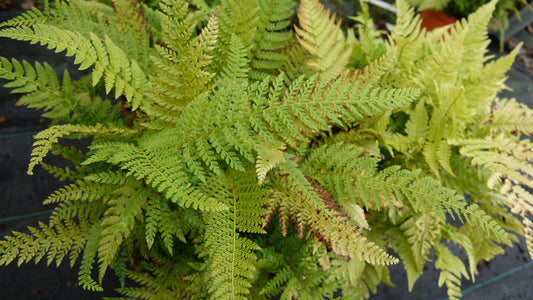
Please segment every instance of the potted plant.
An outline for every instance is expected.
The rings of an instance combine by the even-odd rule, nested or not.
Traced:
[[[483,5],[489,2],[488,0],[478,0],[474,1],[460,0],[444,0],[438,1],[430,0],[408,0],[408,4],[418,7],[422,20],[422,26],[428,30],[452,24],[458,19],[464,18],[474,12]],[[491,26],[499,31],[501,36],[501,41],[504,41],[504,35],[505,31],[509,25],[508,17],[509,13],[520,14],[516,7],[517,2],[523,5],[528,5],[527,1],[523,0],[500,0],[496,5],[493,15]]]
[[[290,24],[298,3],[288,0],[222,0],[215,7],[196,0],[196,9],[183,0],[161,0],[159,11],[127,1],[116,0],[112,6],[83,1],[45,3],[43,11],[34,9],[0,25],[0,36],[37,43],[74,57],[79,69],[91,69],[90,75],[73,82],[67,72],[59,78],[48,65],[0,58],[0,76],[15,93],[25,93],[19,104],[43,109],[54,125],[36,135],[28,173],[41,166],[66,182],[43,202],[55,206],[49,222],[28,229],[28,233],[15,232],[0,242],[0,264],[46,260],[48,264],[81,260],[78,279],[83,288],[98,292],[107,271],[113,270],[124,286],[117,291],[130,298],[263,299],[279,295],[283,299],[322,299],[340,291],[348,298],[365,299],[381,282],[390,283],[388,266],[403,261],[411,289],[434,249],[436,267],[440,272],[439,285],[445,284],[451,299],[460,298],[460,278],[474,278],[478,260],[490,260],[518,234],[526,236],[530,255],[533,251],[530,213],[533,197],[523,186],[532,187],[531,143],[519,138],[533,132],[532,110],[513,101],[495,98],[516,53],[488,63],[486,27],[497,2],[492,0],[447,33],[422,33],[419,18],[405,1],[398,1],[398,21],[387,42],[369,30],[357,40],[346,38],[340,23],[316,0],[302,0],[298,6],[298,25]],[[362,69],[349,69],[358,63],[377,45],[385,54]],[[75,166],[68,168],[46,164],[46,155],[60,155]],[[446,243],[459,244],[468,254],[468,268],[450,249]],[[68,143],[73,139],[85,139],[90,146],[78,149]],[[360,27],[368,29],[371,21],[362,17]],[[137,283],[132,287],[125,287],[127,278]],[[360,49],[358,57],[351,56],[354,48]]]

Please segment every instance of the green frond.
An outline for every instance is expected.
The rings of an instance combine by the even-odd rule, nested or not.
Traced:
[[[489,239],[486,239],[483,235],[483,231],[480,229],[467,226],[463,226],[460,230],[460,233],[463,233],[468,236],[474,246],[474,258],[476,262],[481,260],[490,261],[495,257],[499,255],[503,255],[505,253],[505,249],[500,245]]]
[[[120,28],[128,29],[126,32],[134,37],[132,40],[136,40],[141,43],[148,42],[148,32],[146,26],[146,21],[143,13],[140,9],[138,5],[135,1],[119,0],[112,0],[115,21]]]
[[[317,72],[304,63],[312,58],[312,56],[303,46],[296,42],[291,43],[285,48],[281,50],[281,53],[287,57],[284,63],[280,68],[280,73],[285,74],[286,78],[285,79],[287,85],[288,85],[295,80],[300,77],[306,74],[313,74]]]
[[[245,46],[238,36],[234,35],[231,38],[230,45],[226,62],[221,71],[218,75],[217,81],[221,82],[225,82],[226,84],[230,84],[235,81],[242,81],[247,82],[249,69],[247,55],[247,50]]]
[[[80,180],[84,178],[86,174],[82,167],[76,166],[72,169],[68,167],[63,168],[55,166],[45,163],[41,162],[40,164],[43,169],[47,171],[47,172],[61,181],[67,181],[74,182]]]
[[[479,8],[477,11],[469,15],[467,19],[463,19],[455,24],[457,25],[452,28],[452,35],[456,33],[455,31],[459,32],[464,31],[466,32],[465,39],[465,52],[469,54],[464,56],[463,55],[461,67],[467,69],[481,65],[488,59],[484,56],[487,51],[487,48],[490,43],[488,36],[487,28],[492,17],[492,15],[498,0],[492,0]]]
[[[517,132],[521,134],[529,136],[533,131],[533,110],[532,110],[523,104],[517,102],[513,99],[504,99],[500,100],[495,100],[494,105],[493,103],[494,108],[491,119],[487,120],[488,127],[505,132]]]
[[[204,192],[212,197],[216,198],[229,207],[229,210],[213,213],[205,214],[206,230],[204,250],[208,256],[207,265],[207,278],[211,282],[209,292],[214,299],[246,299],[256,269],[255,265],[257,257],[254,252],[261,249],[258,245],[250,239],[246,237],[245,233],[264,233],[262,226],[262,216],[266,214],[266,210],[262,207],[267,201],[266,190],[259,187],[256,182],[253,169],[245,174],[234,172],[220,176],[209,181],[203,187]]]
[[[442,155],[439,150],[442,141],[447,142],[442,138],[445,134],[446,122],[447,119],[440,110],[434,110],[429,123],[428,133],[425,144],[423,150],[424,157],[427,164],[433,173],[440,179],[440,173],[439,168],[441,165],[440,160],[444,162],[446,167],[449,168],[447,159],[446,161],[447,155]]]
[[[453,176],[455,176],[450,163],[451,155],[452,150],[450,145],[445,140],[441,140],[438,145],[438,148],[436,152],[437,154],[437,159],[440,166],[447,172]]]
[[[180,220],[182,216],[177,211],[170,208],[168,201],[166,199],[159,197],[152,196],[148,197],[145,215],[145,233],[147,245],[149,249],[153,246],[157,233],[160,233],[164,245],[167,251],[171,254],[173,254],[174,239],[176,238],[183,242],[186,242],[184,234],[184,227],[181,220]]]
[[[468,260],[468,264],[467,268],[470,272],[470,279],[474,283],[476,273],[478,273],[477,268],[478,260],[475,249],[475,245],[471,238],[466,234],[462,232],[452,225],[447,224],[443,226],[441,228],[442,237],[454,243],[462,248],[467,256]]]
[[[460,150],[461,155],[472,158],[472,164],[479,165],[498,173],[503,174],[518,183],[533,187],[533,167],[529,162],[533,157],[532,148],[533,144],[528,141],[521,141],[516,138],[508,138],[500,134],[496,136],[490,137],[483,139],[471,139],[467,140],[453,139],[448,142],[453,145],[460,146]]]
[[[344,34],[340,28],[340,21],[335,23],[335,16],[330,16],[329,10],[325,10],[323,5],[317,0],[302,0],[300,3],[300,8],[298,13],[299,25],[294,27],[297,41],[308,51],[313,55],[313,58],[307,61],[306,64],[320,73],[326,79],[330,79],[335,77],[343,71],[349,60],[352,50],[351,46],[346,46]]]
[[[415,281],[422,272],[431,250],[438,235],[439,235],[440,231],[441,220],[430,214],[424,214],[411,217],[401,224],[399,228],[403,233],[410,247],[410,251],[412,255],[416,275],[409,277],[409,289],[411,291]],[[408,276],[413,274],[407,266]]]
[[[115,98],[123,94],[131,104],[134,111],[142,103],[148,105],[144,95],[148,89],[147,79],[144,72],[135,60],[128,57],[121,48],[114,43],[106,34],[103,41],[92,32],[87,37],[78,32],[63,29],[57,26],[45,24],[37,24],[31,27],[17,27],[7,28],[0,30],[0,37],[6,37],[19,40],[28,41],[32,43],[38,43],[58,52],[66,51],[66,56],[75,56],[74,64],[80,64],[78,69],[83,70],[93,66],[93,85],[95,85],[104,77],[106,93],[109,93],[114,87],[115,93]]]
[[[6,265],[18,258],[18,265],[30,262],[33,258],[36,264],[45,257],[48,266],[55,261],[56,266],[59,266],[65,257],[70,257],[70,264],[73,265],[77,257],[85,245],[87,238],[87,226],[80,226],[72,221],[68,220],[52,226],[39,222],[39,228],[28,227],[30,233],[12,232],[13,236],[9,236],[0,242],[0,265]]]
[[[95,261],[95,257],[97,256],[98,246],[99,242],[101,238],[101,232],[102,228],[101,224],[97,223],[91,227],[88,235],[86,244],[84,248],[81,262],[80,267],[78,273],[78,280],[81,287],[87,290],[94,291],[103,291],[102,287],[97,283],[96,283],[92,277],[92,272]]]
[[[359,84],[347,82],[347,77],[341,77],[331,82],[317,81],[316,77],[305,80],[301,78],[293,83],[286,92],[282,93],[284,83],[280,75],[269,92],[268,81],[248,87],[241,83],[234,87],[226,86],[218,88],[213,95],[198,98],[183,111],[177,128],[166,132],[162,132],[161,136],[175,137],[175,141],[169,140],[173,147],[182,148],[185,152],[184,156],[203,163],[210,170],[218,174],[220,158],[233,168],[239,171],[244,161],[252,159],[255,163],[253,151],[257,151],[260,155],[265,143],[274,148],[283,143],[295,148],[300,142],[306,140],[311,132],[318,132],[329,130],[328,124],[344,126],[344,124],[359,121],[366,117],[371,116],[406,105],[419,95],[417,90],[408,89],[400,90],[388,90],[361,88]],[[193,129],[185,125],[191,123],[198,124]],[[194,161],[188,161],[189,167],[193,166]]]
[[[533,194],[525,189],[519,185],[513,185],[509,187],[510,184],[504,184],[502,193],[507,193],[507,201],[512,213],[516,214],[520,216],[522,220],[522,227],[529,255],[533,259],[533,223],[531,220],[531,213],[533,210]]]
[[[5,37],[17,40],[28,41],[34,44],[46,45],[48,49],[53,49],[57,53],[66,51],[66,56],[75,56],[75,64],[80,64],[79,69],[83,70],[92,66],[97,61],[97,54],[89,38],[80,33],[59,28],[55,26],[44,24],[36,24],[30,27],[26,26],[5,28],[0,31],[0,37]]]
[[[422,264],[422,268],[428,256],[423,253],[413,252],[417,249],[413,247],[409,241],[409,237],[405,235],[404,231],[400,230],[397,226],[392,228],[389,228],[387,233],[393,238],[392,244],[393,248],[398,254],[402,261],[405,271],[406,269],[408,284],[408,290],[411,291],[416,281],[422,274],[423,270],[418,268],[419,265]],[[408,219],[404,224],[413,223],[412,219]],[[421,244],[428,244],[428,241],[421,241],[420,245]]]
[[[189,17],[182,20],[186,11],[186,1],[179,6],[173,3],[172,9],[162,2],[161,4],[165,13],[162,17],[163,23],[163,38],[164,46],[154,46],[161,57],[152,56],[151,58],[156,68],[155,73],[150,79],[153,83],[154,99],[154,106],[146,108],[147,113],[171,124],[175,124],[183,107],[193,100],[198,95],[209,90],[209,83],[214,75],[204,70],[212,61],[212,53],[218,37],[218,19],[214,13],[209,20],[206,26],[198,36],[192,37],[194,25]],[[171,127],[166,123],[163,127]]]
[[[92,126],[66,124],[64,125],[56,125],[42,131],[35,135],[35,140],[28,169],[28,174],[33,175],[33,168],[42,162],[43,158],[49,153],[52,148],[58,141],[58,139],[72,134],[78,134],[78,137],[91,136],[104,136],[108,135],[113,136],[113,134],[128,135],[136,132],[130,129],[115,127],[107,127],[99,124]]]
[[[369,63],[365,66],[363,70],[355,70],[354,75],[355,79],[365,83],[366,84],[375,84],[381,81],[385,81],[387,79],[384,79],[389,71],[394,65],[397,59],[397,49],[391,49],[378,59]]]
[[[385,67],[384,63],[390,62],[390,58],[396,55],[395,51],[387,51],[387,45],[386,40],[382,38],[386,32],[382,30],[377,30],[376,25],[369,12],[369,5],[364,2],[360,2],[361,6],[361,10],[357,12],[356,17],[349,17],[357,24],[352,28],[348,28],[347,33],[346,43],[353,46],[349,66],[352,69],[365,69],[364,72],[370,71],[370,76],[378,75],[375,66],[370,69],[366,70],[368,66],[372,65],[378,62],[381,68]],[[383,56],[387,57],[383,61]],[[357,32],[357,38],[355,33],[355,32]]]
[[[420,139],[425,139],[428,133],[429,128],[428,127],[428,114],[425,105],[424,101],[421,99],[416,105],[413,111],[409,112],[410,117],[405,126],[405,131],[409,140],[415,143],[419,143]]]
[[[90,202],[104,198],[109,192],[109,187],[102,185],[96,184],[82,180],[65,186],[55,191],[50,195],[46,199],[42,204],[49,204],[77,200]]]
[[[277,165],[283,163],[286,161],[283,151],[283,147],[277,149],[275,148],[269,148],[268,146],[263,149],[264,154],[258,155],[256,165],[256,171],[259,185],[261,185],[265,179],[268,172],[273,169]]]
[[[2,78],[10,81],[3,86],[12,89],[11,93],[31,93],[39,90],[55,96],[57,98],[61,97],[58,91],[60,86],[55,72],[49,64],[45,63],[44,66],[37,62],[34,68],[31,64],[24,60],[22,64],[18,61],[14,59],[10,62],[6,58],[0,57],[0,78]],[[37,107],[50,108],[50,106],[33,104],[31,107]],[[66,72],[66,85],[71,84]],[[57,99],[48,100],[49,103],[54,103]]]
[[[412,66],[413,62],[418,60],[423,52],[420,46],[420,42],[416,41],[425,35],[425,30],[420,28],[421,21],[419,16],[415,14],[414,8],[408,5],[408,3],[404,0],[396,0],[397,12],[396,14],[398,17],[394,28],[391,32],[391,44],[395,45],[399,52],[398,61],[401,66],[408,67]]]
[[[506,243],[510,243],[509,235],[500,225],[496,223],[495,218],[491,216],[486,213],[475,204],[471,204],[473,205],[468,206],[464,213],[467,219],[473,226],[481,228],[481,229],[497,242]]]
[[[226,206],[222,204],[215,199],[207,197],[190,184],[190,177],[185,171],[185,163],[178,159],[179,153],[176,149],[172,148],[168,149],[163,149],[155,147],[150,144],[150,139],[146,139],[138,146],[128,143],[123,143],[119,142],[95,144],[90,147],[92,151],[88,158],[83,164],[89,164],[101,161],[108,162],[112,164],[119,165],[121,169],[127,171],[126,175],[131,175],[137,179],[142,181],[164,195],[170,200],[185,208],[191,207],[195,209],[210,211],[217,211],[226,209]]]
[[[66,145],[54,144],[54,145],[51,152],[52,154],[60,156],[65,159],[70,161],[75,164],[81,164],[86,158],[85,154],[82,150],[77,148],[73,145]]]
[[[101,122],[109,122],[116,121],[119,117],[119,110],[117,105],[112,105],[108,100],[102,100],[98,97],[92,98],[89,92],[90,85],[83,86],[84,83],[88,83],[86,79],[81,79],[76,84],[71,83],[71,79],[67,71],[63,74],[61,85],[54,71],[48,64],[41,65],[38,61],[33,68],[26,60],[21,63],[13,59],[10,63],[6,58],[0,58],[0,77],[10,81],[3,86],[13,89],[11,93],[27,93],[18,100],[17,104],[37,109],[43,109],[43,117],[52,119],[54,123],[63,122],[74,123],[78,123],[82,117],[86,117],[90,116],[94,123]]]
[[[108,201],[109,206],[105,212],[101,222],[102,227],[98,244],[99,283],[101,283],[106,270],[114,261],[122,244],[127,240],[131,233],[135,223],[135,219],[140,217],[146,204],[147,192],[140,192],[140,189],[130,186],[125,186],[115,190],[112,194],[116,197]]]
[[[280,51],[287,47],[289,43],[293,40],[293,36],[291,32],[286,30],[291,23],[290,19],[294,14],[296,3],[292,0],[287,1],[283,0],[259,0],[259,4],[257,28],[254,38],[253,52],[250,58],[250,78],[254,80],[262,80],[266,77],[271,76],[277,76],[280,68],[289,57]]]
[[[274,195],[280,206],[287,210],[296,223],[300,237],[303,237],[303,229],[308,227],[311,233],[326,244],[335,254],[350,259],[357,259],[371,264],[380,265],[389,265],[397,262],[397,259],[388,254],[377,245],[370,241],[359,232],[356,226],[349,224],[349,218],[339,210],[328,208],[317,209],[317,204],[311,201],[307,198],[301,196],[301,191],[303,190],[298,182],[292,183],[290,177],[277,179],[275,189],[280,192]],[[323,201],[323,205],[335,205],[329,202],[334,202],[330,194],[319,185],[314,184],[314,192]]]
[[[49,6],[48,9],[43,11],[40,10],[33,5],[30,9],[26,10],[22,13],[16,17],[4,22],[0,23],[0,28],[4,27],[27,26],[46,21],[49,16]]]
[[[221,1],[216,11],[219,22],[219,37],[214,52],[214,63],[209,70],[216,72],[220,71],[223,67],[227,65],[227,61],[230,49],[231,41],[235,35],[241,41],[247,54],[249,60],[252,49],[259,19],[258,13],[260,8],[258,0],[227,0]]]
[[[507,55],[496,60],[491,61],[485,64],[480,72],[470,72],[468,75],[468,88],[464,90],[465,98],[469,100],[467,101],[469,110],[479,114],[480,107],[484,107],[485,111],[489,111],[492,103],[500,90],[507,88],[504,82],[506,78],[506,74],[515,60],[516,56],[522,45],[519,45]]]
[[[166,0],[164,1],[160,1],[159,6],[159,16],[161,20],[161,27],[162,41],[165,43],[166,47],[175,52],[180,52],[190,39],[194,31],[195,27],[192,17],[188,12],[188,5],[187,1],[179,0]]]
[[[176,259],[168,258],[159,254],[154,256],[153,262],[143,262],[134,270],[125,270],[127,278],[138,284],[140,287],[122,287],[115,290],[128,298],[157,300],[158,299],[188,299],[194,296],[194,292],[186,291],[189,283],[183,280],[184,275],[190,272],[190,267]]]
[[[127,176],[124,172],[120,171],[110,171],[104,172],[93,173],[85,177],[86,180],[99,183],[115,185],[119,186],[134,183],[134,178],[130,176]]]
[[[277,247],[271,247],[261,250],[262,257],[275,267],[275,272],[261,288],[259,295],[270,298],[279,295],[280,299],[294,299],[295,297],[309,299],[314,299],[318,300],[326,298],[332,298],[334,294],[340,286],[340,281],[331,278],[340,273],[335,273],[336,267],[329,265],[325,261],[329,259],[327,250],[325,246],[313,240],[303,243],[299,241],[295,243],[287,238],[287,242],[291,245],[281,245]],[[364,266],[364,263],[354,260],[360,264]],[[334,259],[331,263],[335,263]]]
[[[460,258],[456,256],[444,245],[440,243],[436,243],[434,248],[436,253],[437,258],[435,262],[435,267],[440,270],[438,285],[441,286],[445,284],[447,289],[447,293],[450,300],[460,300],[462,296],[461,289],[461,277],[468,278],[468,274],[464,265]]]
[[[440,185],[440,183],[429,177],[420,178],[418,171],[401,170],[399,166],[394,166],[378,171],[377,166],[379,158],[361,155],[363,151],[355,146],[340,144],[328,145],[315,150],[306,161],[303,166],[305,172],[323,184],[327,190],[331,191],[340,204],[355,202],[363,205],[368,209],[377,209],[394,206],[401,207],[407,205],[412,206],[415,212],[434,212],[443,219],[446,211],[450,211],[461,217],[466,200],[453,191]]]

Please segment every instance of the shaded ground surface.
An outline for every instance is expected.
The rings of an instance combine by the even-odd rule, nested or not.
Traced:
[[[13,230],[24,231],[27,225],[37,225],[37,221],[47,221],[46,211],[52,208],[41,206],[42,200],[61,185],[56,179],[37,168],[34,176],[27,175],[26,171],[33,141],[31,134],[47,127],[46,122],[40,118],[39,112],[14,106],[18,96],[9,94],[8,89],[0,88],[0,237],[8,234]],[[65,262],[58,269],[54,266],[48,267],[42,262],[35,266],[33,262],[19,267],[15,265],[0,268],[0,294],[2,299],[100,299],[104,296],[118,296],[111,291],[119,284],[111,275],[106,275],[104,282],[105,293],[84,292],[77,284],[77,266],[71,269]],[[482,264],[475,283],[467,282],[463,284],[464,299],[504,300],[519,299],[533,300],[533,264],[526,253],[524,240],[519,244],[506,250],[506,254],[496,258],[489,264]],[[401,265],[391,267],[391,275],[396,287],[380,286],[376,295],[372,296],[371,300],[398,299],[446,299],[446,289],[437,287],[438,274],[429,262],[424,274],[415,284],[413,294],[407,291],[406,274]],[[0,38],[0,56],[35,61],[46,61],[58,70],[68,67],[71,61],[39,47]],[[515,90],[502,92],[502,97],[514,97],[533,108],[533,78],[526,68],[517,61],[509,73],[508,85]],[[15,16],[16,12],[0,11],[0,22]],[[14,220],[11,218],[41,212],[45,214]],[[77,75],[74,70],[71,74],[74,79]]]

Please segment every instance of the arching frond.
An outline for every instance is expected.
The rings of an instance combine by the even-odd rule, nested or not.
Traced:
[[[335,15],[330,17],[329,10],[325,10],[323,5],[317,0],[302,0],[300,4],[300,10],[298,14],[299,22],[299,27],[295,25],[296,37],[298,42],[314,57],[306,62],[307,65],[316,70],[326,79],[330,79],[335,77],[342,72],[347,64],[351,54],[351,47],[346,46],[344,34],[340,28],[340,21],[335,23]]]

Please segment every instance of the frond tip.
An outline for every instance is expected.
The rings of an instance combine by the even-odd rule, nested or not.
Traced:
[[[306,62],[307,65],[319,71],[327,79],[333,78],[343,71],[348,62],[351,55],[352,46],[346,48],[345,38],[340,26],[340,21],[335,22],[335,15],[329,16],[329,10],[325,10],[323,5],[317,0],[301,0],[298,17],[301,28],[297,26],[293,27],[297,33],[296,37],[299,43],[313,55],[312,59]]]

